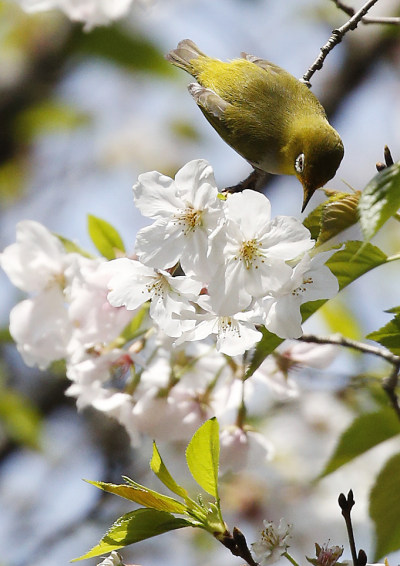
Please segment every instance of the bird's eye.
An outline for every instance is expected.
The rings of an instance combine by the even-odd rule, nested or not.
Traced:
[[[304,171],[305,161],[305,157],[303,153],[302,153],[296,158],[295,163],[295,169],[297,173],[301,173]]]

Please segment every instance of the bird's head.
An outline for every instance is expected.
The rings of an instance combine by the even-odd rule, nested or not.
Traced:
[[[297,139],[293,149],[294,160],[293,165],[295,174],[303,186],[304,195],[302,209],[302,213],[317,188],[321,187],[334,176],[342,160],[344,153],[343,144],[339,135],[325,120],[320,126],[307,125],[302,128],[301,135]]]

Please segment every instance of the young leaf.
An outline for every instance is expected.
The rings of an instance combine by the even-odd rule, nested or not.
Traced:
[[[114,227],[104,220],[103,220],[92,215],[88,215],[88,230],[91,238],[95,246],[102,256],[110,260],[115,259],[117,255],[117,251],[124,253],[125,249],[122,239]]]
[[[128,513],[119,518],[110,528],[97,545],[84,555],[71,561],[73,562],[90,558],[116,550],[148,538],[173,530],[195,525],[192,521],[181,518],[177,518],[166,512],[153,509],[139,509]]]
[[[395,214],[400,207],[400,162],[394,164],[380,172],[371,180],[362,193],[360,199],[358,207],[360,219],[360,223],[364,238],[368,241],[372,238],[388,219]]]
[[[400,314],[400,306],[396,306],[398,307],[394,307],[390,309],[385,310],[384,312],[390,313],[393,314]]]
[[[77,244],[70,240],[58,234],[54,234],[61,242],[63,245],[67,253],[77,253],[83,256],[91,259],[93,256],[78,246]]]
[[[366,338],[373,340],[379,343],[383,346],[389,349],[392,353],[396,355],[400,355],[400,314],[396,314],[396,316],[388,323],[378,330],[373,332],[366,336]]]
[[[85,480],[89,483],[105,491],[135,502],[145,507],[172,513],[184,514],[186,511],[186,506],[172,498],[156,492],[138,484],[130,485],[119,485],[97,481],[93,481]]]
[[[126,341],[134,340],[134,339],[143,334],[146,330],[145,328],[142,328],[142,324],[149,310],[149,303],[144,303],[140,308],[137,313],[121,332],[120,337]]]
[[[375,524],[376,538],[376,546],[374,562],[392,552],[400,549],[400,454],[396,454],[386,463],[380,472],[371,491],[370,496],[369,512],[371,517]]]
[[[320,245],[354,224],[358,221],[357,205],[360,196],[360,192],[354,193],[336,193],[310,213],[303,223],[310,231],[313,239],[317,240],[316,245]]]
[[[186,500],[189,496],[187,492],[184,488],[177,484],[169,472],[164,463],[158,450],[158,448],[155,442],[153,442],[153,451],[152,458],[150,462],[150,468],[156,475],[164,485],[174,493]]]
[[[387,262],[387,257],[378,247],[358,241],[348,241],[343,249],[335,253],[326,263],[333,273],[338,278],[340,290],[355,280],[372,269]]]
[[[333,472],[342,466],[380,443],[385,441],[394,436],[400,434],[400,421],[392,409],[385,409],[378,412],[370,413],[362,415],[355,419],[349,427],[341,436],[334,452],[331,456],[319,478],[321,478]]]
[[[263,336],[261,340],[258,343],[252,354],[251,361],[249,368],[246,373],[246,379],[248,379],[258,368],[266,358],[270,354],[283,342],[283,339],[272,333],[265,328],[261,326],[259,329]]]
[[[188,467],[195,481],[208,493],[218,500],[218,478],[219,456],[220,445],[219,444],[219,427],[218,422],[214,417],[205,422],[194,434],[186,450],[186,458]]]

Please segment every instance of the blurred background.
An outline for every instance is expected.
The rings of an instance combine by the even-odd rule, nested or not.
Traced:
[[[112,25],[87,32],[56,11],[27,15],[13,2],[0,1],[0,250],[14,241],[16,224],[23,219],[34,219],[90,251],[94,251],[86,230],[87,213],[102,217],[119,229],[128,250],[132,251],[137,231],[145,222],[133,205],[131,187],[141,172],[156,170],[171,176],[188,161],[202,157],[212,164],[219,189],[236,183],[248,175],[251,167],[222,141],[204,119],[185,88],[191,78],[164,61],[164,54],[185,38],[192,38],[206,54],[231,60],[243,51],[269,59],[300,78],[317,56],[332,30],[349,19],[329,0],[155,0],[149,5],[133,5],[128,17]],[[22,297],[0,271],[0,566],[63,566],[95,544],[115,518],[131,508],[120,499],[102,495],[81,478],[118,482],[123,473],[142,483],[153,481],[145,476],[151,454],[150,440],[144,438],[141,448],[133,450],[122,428],[89,410],[78,415],[73,401],[63,396],[67,385],[61,364],[44,373],[24,366],[7,333],[9,310]],[[350,558],[337,501],[338,492],[355,489],[356,538],[368,553],[373,551],[372,527],[367,518],[367,494],[380,463],[394,448],[389,443],[368,454],[311,488],[310,481],[318,475],[338,436],[361,407],[367,407],[370,400],[356,387],[342,391],[350,376],[382,371],[375,361],[347,354],[325,375],[310,375],[302,380],[304,395],[297,401],[275,407],[263,428],[276,448],[276,459],[268,466],[229,478],[224,484],[222,499],[230,526],[237,524],[253,541],[264,518],[279,521],[281,515],[294,524],[293,551],[314,555],[314,542],[345,545],[345,558]],[[396,162],[400,157],[400,27],[362,24],[329,55],[322,70],[312,78],[312,86],[345,144],[345,157],[329,188],[345,191],[362,189],[375,174],[375,162],[383,160],[383,147],[387,143]],[[393,263],[367,275],[335,299],[319,318],[308,321],[306,331],[338,331],[358,339],[390,320],[383,311],[400,304],[397,264]],[[154,566],[159,564],[179,566],[240,564],[209,537],[183,531],[138,544],[122,553],[126,562]],[[275,178],[266,188],[274,213],[299,216],[303,193],[294,177]],[[374,242],[389,254],[399,251],[400,235],[391,223]],[[381,0],[369,15],[400,15],[397,1]],[[178,473],[183,460],[183,447],[167,462]],[[311,208],[325,198],[321,190],[312,200]],[[364,2],[353,0],[351,6],[358,9]],[[392,565],[399,561],[400,554],[389,559]],[[92,566],[101,560],[84,562]],[[351,236],[359,238],[356,227]]]

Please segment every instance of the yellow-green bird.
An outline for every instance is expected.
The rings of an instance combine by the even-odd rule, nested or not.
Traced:
[[[344,154],[343,144],[339,135],[329,123],[322,105],[306,85],[278,66],[254,56],[243,53],[241,58],[225,62],[207,56],[189,39],[180,42],[177,48],[168,53],[167,60],[191,74],[198,81],[189,85],[188,90],[207,119],[224,140],[256,169],[275,174],[296,175],[303,187],[304,195],[302,212],[316,189],[322,186],[334,176]]]

